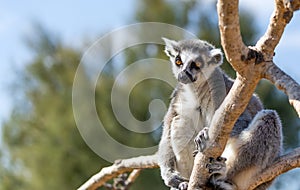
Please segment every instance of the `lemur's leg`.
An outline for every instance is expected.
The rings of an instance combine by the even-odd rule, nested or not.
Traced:
[[[282,131],[281,122],[277,113],[272,110],[262,110],[256,114],[252,121],[247,128],[243,130],[240,134],[230,138],[222,155],[227,159],[226,166],[222,164],[222,160],[219,161],[216,159],[212,161],[208,165],[209,171],[213,168],[210,181],[215,188],[220,189],[233,189],[237,188],[242,190],[248,188],[250,179],[258,173],[259,173],[269,165],[281,153],[282,145]],[[198,151],[202,151],[201,146],[203,147],[204,139],[202,134],[202,137],[195,140]],[[257,188],[261,190],[267,188],[271,183],[263,184]],[[226,171],[224,174],[224,167],[226,167]]]
[[[249,179],[259,173],[275,160],[274,159],[280,155],[282,147],[282,131],[281,122],[278,115],[275,111],[271,110],[263,110],[258,112],[250,124],[248,128],[244,129],[237,137],[230,138],[224,151],[223,156],[227,158],[227,176],[226,174],[227,179],[233,182],[240,189],[246,189],[248,186]],[[265,189],[266,187],[262,188]]]
[[[174,151],[172,147],[171,138],[171,129],[174,118],[172,109],[169,109],[165,117],[163,128],[163,131],[161,140],[159,144],[158,155],[158,163],[160,167],[161,173],[161,175],[163,179],[165,184],[173,189],[178,189],[180,185],[180,187],[184,187],[184,184],[189,180],[184,178],[176,171],[176,157]]]
[[[168,137],[166,138],[162,138],[159,145],[159,150],[158,154],[159,154],[158,160],[161,172],[161,175],[166,185],[170,187],[176,187],[175,189],[183,182],[185,182],[189,180],[185,179],[179,175],[179,174],[175,169],[176,159],[175,155],[171,146],[170,138]]]

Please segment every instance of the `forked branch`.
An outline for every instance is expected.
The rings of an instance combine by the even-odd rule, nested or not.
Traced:
[[[94,190],[99,187],[103,186],[107,181],[114,178],[123,173],[127,172],[131,172],[134,170],[136,170],[148,168],[156,168],[158,167],[156,154],[153,155],[136,157],[134,158],[127,159],[116,161],[112,166],[106,167],[101,169],[101,171],[93,176],[86,182],[80,187],[79,186],[78,190]],[[133,178],[128,180],[134,180],[138,176],[134,175],[130,175],[130,177]],[[134,171],[135,173],[138,171]]]
[[[210,156],[215,157],[220,156],[228,139],[229,133],[238,117],[243,112],[251,97],[259,80],[265,77],[272,81],[278,87],[284,90],[290,98],[290,102],[295,108],[299,115],[299,92],[300,94],[299,86],[294,80],[284,73],[274,64],[270,65],[273,55],[274,50],[280,40],[285,27],[291,20],[293,13],[282,0],[275,0],[276,6],[271,18],[269,26],[266,32],[258,42],[255,47],[245,47],[240,34],[238,8],[238,0],[227,1],[225,0],[218,0],[219,29],[221,36],[221,41],[226,57],[237,73],[237,77],[232,88],[222,104],[215,114],[210,129],[211,140],[213,142],[203,154],[198,154],[196,158],[192,174],[190,180],[189,189],[205,188],[205,184],[208,176],[207,171],[205,171],[205,163]],[[289,169],[299,167],[299,151],[295,151],[292,155],[284,156],[274,163],[275,167],[271,167],[267,170],[268,174],[263,177],[256,179],[252,184],[260,184],[269,181],[287,170],[279,166],[278,162],[282,164],[287,163],[293,163]],[[254,185],[251,189],[257,186]]]

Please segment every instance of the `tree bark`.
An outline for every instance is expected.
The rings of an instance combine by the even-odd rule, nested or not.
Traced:
[[[266,70],[263,77],[271,81],[278,89],[283,91],[288,97],[289,99],[289,103],[293,106],[299,117],[300,117],[300,87],[298,83],[292,78],[275,65],[272,61],[266,68]]]
[[[127,172],[131,172],[135,169],[134,173],[138,172],[136,170],[148,168],[157,168],[159,167],[157,163],[157,156],[155,153],[154,155],[144,156],[121,160],[117,160],[113,165],[108,167],[102,168],[100,172],[91,177],[88,181],[78,188],[78,190],[94,190],[102,186],[109,180],[116,177],[121,174]],[[134,175],[130,175],[130,177],[133,178],[128,180],[134,180],[138,176]]]
[[[294,13],[286,8],[281,0],[276,0],[276,5],[267,31],[257,43],[255,47],[246,47],[241,39],[238,10],[238,0],[227,1],[225,0],[219,0],[217,5],[219,20],[219,28],[221,36],[221,43],[225,53],[225,56],[237,73],[237,77],[232,88],[222,104],[213,117],[213,121],[210,127],[210,138],[212,142],[205,152],[196,156],[194,166],[189,185],[189,190],[196,189],[204,189],[209,175],[205,167],[209,157],[216,157],[220,156],[224,149],[230,132],[235,122],[244,110],[248,103],[260,79],[264,77],[268,78],[278,87],[285,90],[290,99],[290,103],[294,106],[299,116],[299,99],[299,86],[294,80],[279,69],[272,61],[275,48],[279,42],[285,27],[290,21]],[[299,152],[296,151],[294,157],[282,157],[284,163],[294,163],[292,167],[299,167]],[[285,172],[282,167],[271,167],[268,171],[272,174],[279,174]],[[270,178],[259,178],[261,183],[265,182]],[[271,171],[276,169],[277,172]]]

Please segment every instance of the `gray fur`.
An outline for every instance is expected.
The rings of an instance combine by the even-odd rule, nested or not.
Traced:
[[[222,54],[220,50],[208,43],[197,39],[193,40],[185,40],[177,42],[163,38],[166,44],[165,52],[169,56],[172,63],[173,72],[175,76],[179,81],[177,87],[174,91],[169,108],[165,116],[164,121],[163,132],[158,151],[161,174],[165,184],[173,189],[185,189],[192,170],[194,160],[193,155],[195,148],[194,140],[198,134],[203,135],[202,129],[208,127],[215,111],[220,105],[233,84],[233,80],[224,74],[219,67],[222,63]],[[242,190],[247,188],[249,179],[254,176],[268,166],[280,153],[282,145],[281,123],[279,117],[275,111],[271,110],[264,110],[260,100],[254,95],[250,101],[246,109],[236,122],[231,133],[222,157],[227,158],[226,165],[226,169],[222,168],[220,174],[212,182],[216,189],[225,189],[227,190],[238,189]],[[173,62],[178,55],[182,60],[182,65],[177,65]],[[182,80],[182,75],[186,75]],[[195,68],[195,64],[199,66]],[[187,78],[191,78],[190,82]]]

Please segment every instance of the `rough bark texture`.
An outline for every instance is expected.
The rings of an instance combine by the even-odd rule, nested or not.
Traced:
[[[246,47],[243,42],[240,31],[238,8],[238,0],[218,0],[219,29],[221,36],[221,41],[226,58],[237,72],[237,77],[232,88],[219,108],[216,112],[213,118],[209,133],[211,142],[205,151],[196,155],[195,162],[189,185],[189,190],[200,189],[208,189],[205,185],[208,179],[209,174],[205,166],[209,157],[216,157],[221,155],[228,139],[229,134],[235,122],[244,110],[250,99],[260,79],[265,78],[271,81],[279,89],[288,95],[290,104],[294,107],[300,118],[300,86],[289,76],[277,67],[272,61],[275,48],[279,42],[286,26],[292,18],[293,12],[300,8],[300,0],[275,0],[276,5],[267,30],[254,47]],[[134,169],[151,168],[158,167],[156,159],[156,155],[152,155],[119,161],[110,167],[104,168],[78,189],[94,189],[105,184],[106,181],[115,177],[122,173],[133,171]],[[261,184],[270,181],[279,175],[292,169],[300,166],[300,147],[290,153],[279,158],[268,168],[253,180],[248,190],[254,189]],[[134,174],[134,179],[138,176]]]
[[[276,5],[270,20],[270,22],[267,29],[265,33],[256,44],[256,48],[264,54],[265,60],[267,60],[271,61],[273,56],[275,47],[276,47],[279,42],[284,31],[285,27],[290,21],[292,18],[293,14],[290,10],[285,8],[282,0],[275,0]]]
[[[300,9],[300,1],[298,0],[283,0],[284,4],[285,7],[291,11],[295,11]]]

